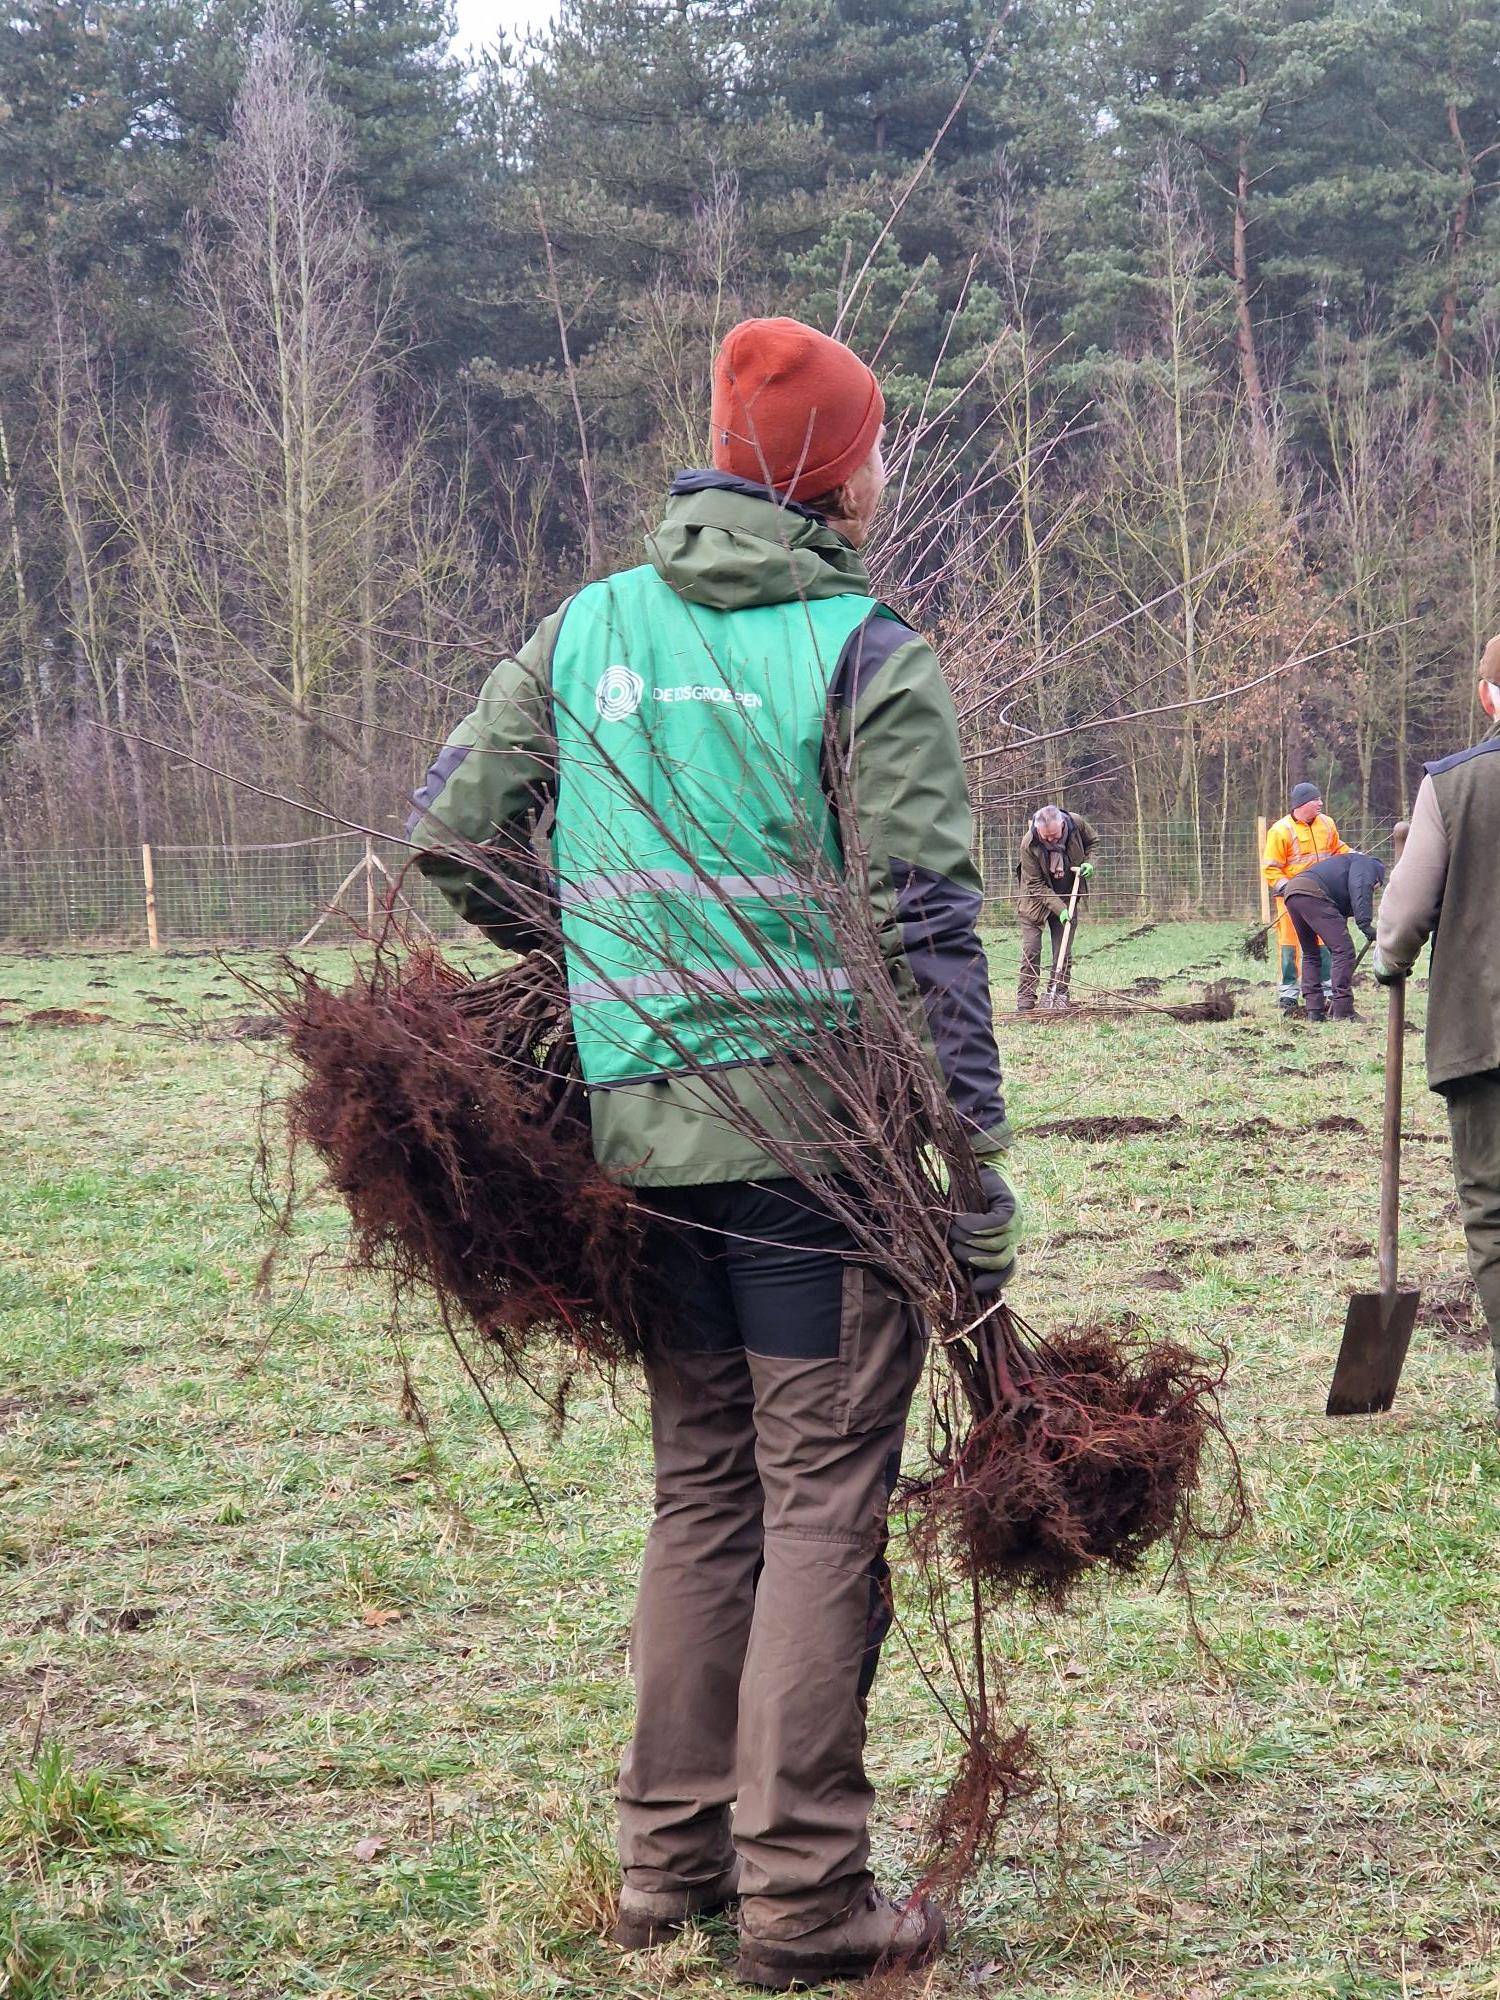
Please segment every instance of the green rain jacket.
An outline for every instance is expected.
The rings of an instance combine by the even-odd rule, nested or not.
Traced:
[[[952,700],[931,647],[900,620],[876,606],[843,643],[827,697],[837,740],[846,753],[860,848],[891,978],[909,1000],[929,1053],[981,1156],[1009,1145],[984,954],[977,935],[982,886],[970,852],[971,820]],[[553,661],[572,600],[544,622],[515,656],[499,662],[417,793],[408,832],[422,869],[463,915],[503,948],[524,950],[536,942],[525,894],[506,902],[528,827],[549,820],[558,796],[558,731],[553,699]],[[648,562],[681,603],[721,613],[869,593],[869,579],[859,555],[812,510],[777,503],[760,487],[713,471],[679,474],[660,527],[647,540]],[[779,1178],[786,1170],[750,1136],[735,1129],[689,1069],[590,1089],[595,1155],[613,1177],[639,1187]],[[760,1067],[728,1049],[703,1061],[764,1127],[785,1132],[788,1113]],[[564,727],[565,756],[588,755],[586,744]],[[467,847],[494,853],[493,872],[475,865]]]

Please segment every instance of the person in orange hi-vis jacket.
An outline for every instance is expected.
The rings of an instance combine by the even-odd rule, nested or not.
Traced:
[[[1321,860],[1349,851],[1334,822],[1322,809],[1323,802],[1317,785],[1304,782],[1291,788],[1288,813],[1269,829],[1262,859],[1263,876],[1270,889],[1277,918],[1277,937],[1280,948],[1280,977],[1279,1004],[1284,1015],[1297,1014],[1300,1005],[1299,950],[1295,929],[1280,897],[1281,886]],[[1326,950],[1322,955],[1323,982],[1326,990],[1332,973]]]

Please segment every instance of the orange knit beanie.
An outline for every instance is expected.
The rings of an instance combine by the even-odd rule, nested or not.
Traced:
[[[712,405],[714,468],[769,487],[790,500],[814,500],[836,490],[868,457],[885,418],[884,398],[872,372],[848,347],[815,329],[787,317],[743,321],[728,332],[715,360]]]

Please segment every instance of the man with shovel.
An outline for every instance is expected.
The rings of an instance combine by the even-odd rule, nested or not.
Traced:
[[[1497,635],[1484,653],[1477,698],[1492,725],[1480,744],[1428,765],[1412,811],[1410,836],[1385,891],[1377,926],[1376,979],[1389,986],[1408,977],[1425,941],[1433,939],[1425,1042],[1428,1082],[1447,1102],[1458,1197],[1467,1239],[1470,1267],[1490,1332],[1496,1372],[1496,1410],[1500,1413],[1500,898],[1495,875],[1500,852],[1500,642]]]
[[[1090,857],[1096,845],[1096,833],[1085,819],[1048,804],[1036,812],[1021,842],[1017,866],[1017,907],[1022,929],[1022,950],[1016,1009],[1022,1014],[1036,1010],[1040,972],[1042,929],[1045,922],[1051,937],[1052,976],[1042,1006],[1066,1008],[1080,904],[1094,867]]]

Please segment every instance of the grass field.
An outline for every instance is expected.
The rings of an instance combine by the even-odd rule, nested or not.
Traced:
[[[649,1492],[641,1407],[587,1401],[559,1442],[510,1402],[505,1407],[547,1514],[542,1523],[431,1325],[405,1327],[406,1356],[431,1420],[430,1441],[409,1417],[379,1295],[342,1272],[339,1211],[317,1207],[269,1300],[253,1289],[267,1230],[249,1192],[255,1113],[276,1045],[205,1037],[203,1025],[247,1003],[212,957],[0,958],[6,1156],[0,1178],[0,1685],[6,1746],[0,1790],[0,1993],[67,1996],[700,1996],[732,1990],[725,1929],[625,1963],[597,1935],[611,1896],[610,1786],[630,1713],[624,1644]],[[1253,1527],[1223,1559],[1196,1571],[1199,1648],[1178,1595],[1148,1579],[1056,1620],[1015,1613],[1001,1623],[1013,1705],[1048,1755],[1051,1789],[1014,1813],[1000,1859],[971,1894],[958,1953],[917,1990],[938,1997],[1500,1994],[1500,1459],[1487,1416],[1487,1359],[1472,1328],[1441,1113],[1410,1046],[1403,1257],[1427,1299],[1395,1413],[1334,1425],[1320,1414],[1348,1290],[1372,1286],[1382,1028],[1284,1026],[1262,971],[1227,959],[1255,979],[1231,1025],[1184,1027],[1149,1013],[1000,1028],[1033,1235],[1016,1301],[1043,1326],[1134,1312],[1171,1334],[1232,1349],[1227,1411],[1252,1488]],[[893,1887],[912,1879],[914,1824],[953,1746],[899,1645],[891,1645],[872,1707],[878,1858]],[[1227,951],[1231,926],[1178,925],[1080,963],[1079,990],[1163,977]],[[1178,1122],[1131,1138],[1035,1136],[1053,1121],[1117,1114]],[[48,1006],[104,1014],[79,1026],[27,1025]],[[1002,1007],[1014,981],[1013,933],[993,954]]]

